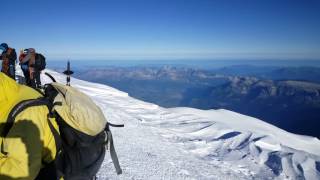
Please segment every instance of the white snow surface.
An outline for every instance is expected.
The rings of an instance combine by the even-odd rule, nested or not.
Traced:
[[[131,97],[126,93],[105,85],[80,80],[72,78],[71,85],[88,95],[100,106],[109,122],[116,124],[124,124],[125,128],[112,128],[115,146],[123,172],[123,174],[117,176],[108,151],[104,162],[97,176],[99,180],[112,179],[230,179],[308,179],[313,180],[320,179],[320,140],[313,137],[292,134],[258,119],[223,109],[213,110],[202,110],[184,107],[174,108],[163,108],[151,103],[144,102]],[[58,82],[65,83],[65,76],[52,70],[47,70]],[[51,83],[50,79],[42,74],[42,83]]]

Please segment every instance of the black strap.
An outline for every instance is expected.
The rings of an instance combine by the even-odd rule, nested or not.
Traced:
[[[45,72],[45,76],[46,75],[54,82],[56,82],[55,78],[50,74],[47,72]]]
[[[6,137],[13,125],[15,120],[16,116],[24,110],[30,107],[46,105],[47,107],[49,102],[43,98],[38,98],[40,99],[31,99],[22,101],[13,107],[13,108],[10,112],[8,116],[6,124],[5,124],[2,132],[1,137]]]
[[[51,131],[54,137],[56,146],[56,158],[62,148],[62,141],[58,132],[54,127],[50,119],[49,118],[48,116],[48,123]]]
[[[110,130],[108,131],[106,131],[108,140],[110,144],[110,155],[113,162],[115,168],[118,175],[121,174],[122,174],[122,169],[121,169],[119,161],[114,147],[112,134]]]
[[[109,129],[108,125],[109,126],[114,127],[124,127],[124,124],[114,124],[107,122],[107,129]]]
[[[8,134],[13,125],[17,115],[19,114],[26,109],[30,107],[46,105],[47,107],[49,102],[45,99],[43,98],[39,98],[37,99],[31,99],[22,101],[13,107],[8,116],[7,121],[4,126],[3,129],[1,136],[5,138]],[[3,154],[7,154],[8,153],[4,151],[3,141],[1,145],[1,151]]]
[[[44,92],[42,90],[41,92],[41,87],[36,87],[38,88],[34,88],[35,90],[43,96],[45,96]]]
[[[122,174],[122,169],[121,169],[119,161],[114,147],[112,134],[109,127],[111,126],[114,127],[124,127],[124,125],[123,124],[119,125],[108,123],[107,124],[105,130],[106,131],[108,143],[110,144],[110,155],[113,162],[115,168],[118,175],[121,174]]]

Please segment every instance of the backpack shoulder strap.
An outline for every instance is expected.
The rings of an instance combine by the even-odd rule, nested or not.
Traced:
[[[6,124],[5,124],[2,132],[1,137],[6,137],[8,134],[13,125],[17,115],[26,109],[30,107],[41,106],[45,105],[46,106],[49,108],[49,116],[50,114],[50,107],[52,107],[48,99],[47,99],[43,97],[41,98],[35,99],[31,99],[22,101],[13,107],[8,116]],[[62,145],[61,144],[61,140],[58,132],[54,127],[50,119],[47,119],[49,127],[53,135],[56,142],[56,155],[60,150]]]
[[[43,98],[38,98],[40,99],[31,99],[22,101],[14,106],[10,112],[8,116],[7,121],[4,126],[2,131],[1,136],[5,138],[8,134],[10,130],[14,124],[14,122],[18,114],[19,114],[26,109],[30,107],[46,105],[48,105],[49,102]],[[3,146],[1,143],[1,151],[3,154],[7,154],[8,153],[4,151]]]
[[[16,116],[26,109],[30,107],[46,105],[46,106],[50,105],[47,103],[50,103],[43,98],[38,98],[40,99],[31,99],[22,101],[13,107],[13,108],[10,112],[8,116],[6,124],[4,126],[1,137],[6,137],[13,125],[15,120]]]

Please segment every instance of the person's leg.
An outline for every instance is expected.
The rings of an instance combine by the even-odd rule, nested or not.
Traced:
[[[35,72],[33,71],[29,73],[30,75],[30,85],[32,88],[36,88],[35,76]]]
[[[41,85],[40,72],[39,70],[36,70],[35,73],[36,87],[39,88],[40,88]]]
[[[35,88],[36,88],[36,84],[35,79],[30,79],[30,87]]]
[[[12,64],[10,64],[9,67],[9,76],[13,79],[15,80],[15,66]]]
[[[21,64],[21,68],[23,72],[23,74],[25,78],[26,85],[31,86],[30,76],[29,71],[28,65],[26,64]]]
[[[30,82],[30,84],[32,88],[36,88],[35,75],[35,69],[33,67],[29,67]]]

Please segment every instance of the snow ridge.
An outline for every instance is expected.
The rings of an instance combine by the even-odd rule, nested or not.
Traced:
[[[260,120],[223,109],[207,111],[185,107],[168,109],[132,98],[126,93],[105,85],[88,82],[72,78],[71,84],[91,97],[101,108],[109,121],[113,123],[124,123],[126,128],[118,129],[112,129],[114,136],[115,145],[123,171],[121,176],[116,175],[109,156],[107,156],[98,175],[98,179],[312,179],[320,179],[320,141],[316,138],[292,134]],[[65,83],[65,77],[57,72],[46,70],[60,82]],[[50,81],[47,77],[43,76],[41,81],[49,83]]]

